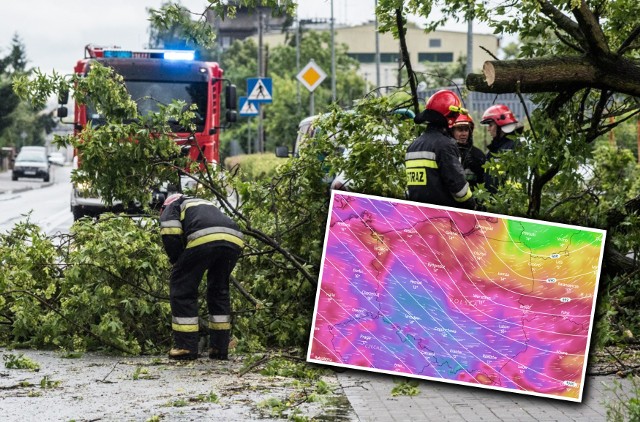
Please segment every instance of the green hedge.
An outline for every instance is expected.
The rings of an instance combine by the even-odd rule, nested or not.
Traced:
[[[248,154],[229,157],[225,159],[224,164],[226,169],[232,172],[238,171],[240,176],[244,181],[257,180],[274,177],[277,166],[286,162],[286,159],[278,158],[272,153],[261,153],[259,154]]]

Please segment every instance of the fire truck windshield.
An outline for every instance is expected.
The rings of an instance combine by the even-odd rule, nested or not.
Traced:
[[[138,111],[140,115],[145,115],[149,113],[156,113],[160,110],[160,105],[168,105],[174,100],[180,100],[185,102],[188,108],[192,103],[197,106],[196,116],[194,120],[198,132],[203,131],[205,126],[205,119],[207,107],[207,82],[150,81],[134,80],[126,80],[125,84],[129,93],[138,106]],[[87,106],[87,118],[92,121],[94,126],[104,123],[104,116],[97,114],[92,106]],[[174,131],[178,132],[185,131],[176,122],[170,122]]]

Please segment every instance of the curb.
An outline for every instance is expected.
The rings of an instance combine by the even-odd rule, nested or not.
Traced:
[[[7,189],[5,190],[0,188],[0,195],[9,194],[15,194],[20,193],[31,190],[44,188],[52,186],[55,183],[51,182],[45,182],[47,183],[43,183],[36,186],[29,186],[12,189]]]

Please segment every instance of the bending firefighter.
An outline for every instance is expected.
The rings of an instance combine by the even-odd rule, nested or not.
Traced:
[[[409,147],[405,157],[409,200],[447,206],[474,209],[475,203],[461,163],[457,145],[455,140],[451,138],[448,131],[460,114],[467,112],[461,106],[461,101],[455,93],[449,90],[442,90],[433,94],[426,103],[425,110],[415,117],[414,122],[418,124],[428,122],[427,128]]]
[[[170,280],[170,300],[174,346],[169,353],[169,358],[180,360],[192,360],[198,357],[199,324],[198,311],[198,286],[207,270],[207,292],[209,343],[209,358],[227,360],[231,326],[229,284],[229,278],[239,257],[243,244],[242,235],[237,224],[209,201],[177,194],[168,197],[163,204],[160,219],[162,240],[170,261],[173,265]]]

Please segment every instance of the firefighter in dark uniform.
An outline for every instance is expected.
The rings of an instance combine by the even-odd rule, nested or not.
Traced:
[[[168,197],[163,204],[160,219],[161,235],[165,250],[173,266],[170,279],[170,299],[174,345],[169,354],[169,358],[180,360],[192,360],[198,357],[199,324],[198,311],[198,286],[207,270],[207,291],[209,342],[209,358],[224,360],[228,359],[228,348],[230,340],[231,320],[230,311],[229,278],[243,247],[242,235],[237,224],[209,201],[176,194]]]
[[[419,124],[427,122],[427,128],[409,147],[406,154],[406,167],[408,191],[408,199],[414,201],[461,208],[475,209],[475,204],[469,184],[466,179],[455,140],[450,137],[448,130],[460,113],[467,113],[461,106],[461,101],[455,93],[449,90],[441,90],[432,95],[428,100],[423,111],[415,117],[414,122]]]
[[[515,149],[516,143],[515,132],[522,129],[511,110],[505,105],[501,104],[497,104],[488,108],[484,113],[480,123],[487,126],[487,130],[492,139],[491,143],[488,146],[488,151],[486,157],[486,161],[492,160],[499,161],[499,154]],[[501,183],[498,178],[485,173],[485,185],[488,191],[492,193],[497,193],[497,186]]]
[[[473,140],[474,122],[470,115],[460,114],[451,127],[451,132],[452,136],[456,141],[461,158],[461,162],[465,172],[466,179],[469,183],[472,190],[480,183],[484,183],[484,171],[483,166],[486,161],[485,154],[478,148],[473,145]]]

